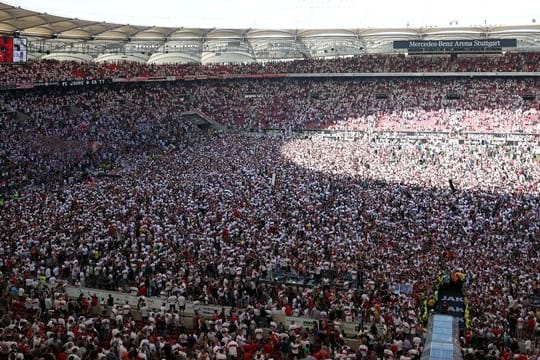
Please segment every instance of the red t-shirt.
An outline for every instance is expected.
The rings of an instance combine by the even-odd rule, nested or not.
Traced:
[[[286,305],[285,308],[285,315],[287,316],[291,316],[293,314],[293,310],[291,306],[290,305]]]
[[[331,356],[328,355],[330,355],[326,349],[321,349],[313,355],[316,359],[321,360],[327,359]]]
[[[271,354],[273,353],[274,347],[272,343],[266,343],[263,345],[264,353],[267,354]]]
[[[529,331],[534,331],[536,324],[536,322],[534,318],[530,318],[527,323],[527,327]]]

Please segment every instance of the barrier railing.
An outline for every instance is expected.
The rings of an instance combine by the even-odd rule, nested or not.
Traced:
[[[402,78],[407,77],[413,78],[432,77],[449,77],[453,78],[460,77],[464,78],[483,77],[540,77],[540,72],[402,72],[368,73],[359,72],[357,73],[297,73],[253,74],[226,74],[204,75],[162,76],[150,76],[119,78],[100,78],[78,79],[68,79],[55,81],[35,82],[30,82],[7,84],[0,84],[0,89],[6,90],[19,89],[29,89],[41,87],[63,87],[103,85],[113,83],[159,82],[210,80],[254,79],[271,78],[357,78],[398,77]]]
[[[139,296],[126,293],[91,288],[70,286],[69,285],[64,288],[66,296],[74,299],[78,298],[81,294],[85,297],[97,296],[101,304],[105,304],[110,295],[113,299],[114,303],[122,305],[128,303],[132,308],[136,309],[140,298]],[[211,319],[215,312],[219,313],[224,309],[226,313],[232,308],[229,306],[223,306],[207,304],[200,304],[196,302],[187,301],[183,316],[187,323],[186,325],[190,326],[196,311],[202,318]],[[311,328],[317,324],[318,320],[307,317],[286,316],[281,310],[273,311],[272,318],[276,323],[281,322],[287,327],[293,324]],[[167,299],[155,297],[146,297],[145,302],[150,312],[159,312],[162,305],[165,303],[168,309]],[[345,335],[349,338],[355,338],[358,331],[356,324],[348,322],[340,322],[338,326],[342,329]],[[244,311],[247,309],[239,308],[240,310]]]

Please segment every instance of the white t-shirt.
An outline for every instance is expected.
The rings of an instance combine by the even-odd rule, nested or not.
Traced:
[[[232,340],[227,343],[228,354],[231,356],[236,357],[238,353],[237,351],[238,345],[238,344],[236,341]]]
[[[296,342],[293,342],[291,345],[291,353],[297,355],[295,354],[299,354],[299,350],[300,344]]]

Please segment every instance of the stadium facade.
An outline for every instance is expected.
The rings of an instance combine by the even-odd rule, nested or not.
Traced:
[[[142,26],[94,21],[63,17],[28,10],[0,2],[0,35],[17,36],[28,38],[28,59],[44,59],[107,62],[129,61],[152,64],[187,63],[245,63],[314,58],[328,58],[352,56],[370,53],[399,53],[405,50],[393,48],[392,43],[397,40],[422,41],[427,40],[438,41],[448,39],[517,39],[517,46],[509,51],[540,51],[540,25],[534,23],[518,26],[506,26],[492,25],[461,27],[454,23],[444,27],[401,28],[311,29],[252,29],[198,28]]]

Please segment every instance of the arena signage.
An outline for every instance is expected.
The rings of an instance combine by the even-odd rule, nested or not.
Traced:
[[[477,49],[493,49],[513,47],[517,46],[517,39],[475,39],[473,40],[401,40],[393,42],[393,48],[396,49],[421,50],[454,50]]]
[[[32,85],[35,87],[53,87],[58,86],[65,87],[80,86],[103,85],[112,83],[112,79],[108,78],[106,79],[93,79],[73,80],[57,81],[41,82],[37,82]]]
[[[78,80],[62,81],[61,80],[60,85],[65,87],[72,86],[78,86],[97,85],[101,85],[105,84],[112,83],[112,79],[86,79],[84,80]]]
[[[305,328],[313,328],[319,325],[317,320],[308,318],[300,317],[289,316],[280,320],[284,320],[283,323],[288,327],[291,325],[298,325]]]
[[[466,306],[464,297],[461,295],[451,295],[443,294],[439,300],[442,303],[446,303],[447,305],[446,313],[455,317],[458,319],[458,323],[460,327],[464,327],[464,319]]]

